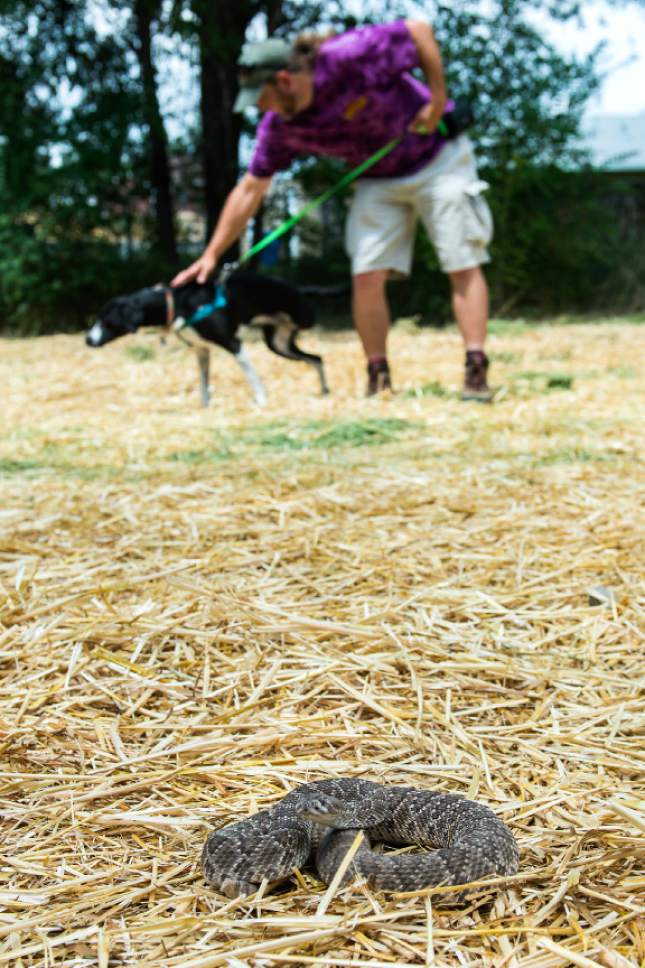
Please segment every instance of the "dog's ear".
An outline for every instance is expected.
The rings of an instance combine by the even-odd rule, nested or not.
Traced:
[[[116,300],[116,308],[115,317],[123,331],[129,333],[135,333],[144,321],[144,312],[141,300],[131,297],[126,299],[120,298]]]
[[[122,334],[136,332],[143,319],[143,310],[130,300],[120,297],[116,297],[108,302],[98,314],[98,321],[113,334],[113,338]]]
[[[146,287],[124,301],[124,321],[128,332],[136,332],[140,326],[161,322],[165,314],[165,299],[155,287]],[[159,308],[163,303],[163,316],[159,318],[159,313],[154,310]]]

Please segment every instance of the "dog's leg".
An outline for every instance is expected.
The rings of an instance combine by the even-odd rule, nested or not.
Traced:
[[[317,370],[320,382],[321,390],[321,395],[328,395],[330,391],[326,380],[326,376],[324,366],[322,359],[317,363],[312,364]]]
[[[263,328],[263,334],[266,344],[271,351],[285,358],[306,363],[316,369],[320,381],[321,395],[327,395],[329,391],[322,358],[315,354],[306,353],[298,347],[295,340],[298,330],[291,318],[287,314],[279,312],[272,317],[259,317],[251,322],[256,323],[258,318]]]
[[[200,386],[201,402],[203,407],[207,407],[209,403],[209,373],[210,353],[208,349],[201,347],[195,350],[199,366],[200,378]]]
[[[256,403],[260,406],[265,406],[267,402],[267,395],[264,387],[243,346],[240,346],[238,352],[234,354],[235,358],[242,369],[247,379],[253,390]]]

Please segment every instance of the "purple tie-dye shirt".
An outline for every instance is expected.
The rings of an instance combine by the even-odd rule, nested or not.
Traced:
[[[289,167],[297,156],[324,155],[342,158],[352,169],[391,140],[403,134],[418,110],[432,98],[429,89],[406,72],[419,65],[416,46],[404,21],[398,21],[391,24],[363,27],[329,39],[322,44],[314,64],[314,99],[310,106],[287,121],[274,112],[266,112],[258,128],[256,144],[249,168],[251,174],[264,178]],[[401,143],[365,173],[369,177],[397,177],[414,173],[428,163],[446,142],[440,134],[422,135],[407,133]]]

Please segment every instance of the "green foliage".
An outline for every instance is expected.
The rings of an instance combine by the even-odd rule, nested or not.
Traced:
[[[38,229],[26,223],[15,223],[5,216],[0,216],[0,323],[6,332],[23,335],[82,328],[92,321],[102,304],[117,293],[136,289],[160,279],[169,278],[170,268],[164,265],[148,249],[122,253],[112,244],[91,239],[73,238],[59,240],[43,238]]]
[[[449,391],[437,381],[432,381],[419,387],[411,388],[403,392],[402,396],[411,398],[426,397],[430,396],[440,398],[446,398],[456,396]]]
[[[134,199],[148,191],[142,172],[141,110],[131,72],[132,55],[118,35],[98,35],[85,4],[72,4],[62,0],[24,0],[0,6],[0,165],[0,319],[5,330],[28,334],[83,326],[109,296],[147,282],[152,256],[147,252],[133,256]]]
[[[156,354],[154,350],[151,347],[140,344],[134,344],[136,345],[126,347],[124,351],[129,358],[136,362],[147,362],[155,358]]]
[[[519,304],[527,312],[565,313],[572,310],[585,311],[609,308],[625,311],[642,304],[645,281],[642,271],[645,265],[641,256],[640,276],[636,267],[642,245],[642,227],[640,247],[634,223],[637,212],[621,212],[622,202],[633,197],[629,179],[586,170],[575,172],[562,170],[555,166],[519,164],[506,172],[493,171],[485,173],[491,184],[491,202],[496,220],[496,237],[492,247],[493,261],[488,271],[494,301],[500,316]]]
[[[234,434],[217,435],[215,447],[210,448],[172,452],[167,456],[168,460],[195,465],[222,461],[255,451],[259,448],[274,452],[309,451],[321,450],[328,453],[336,449],[379,446],[420,433],[422,426],[418,422],[397,418],[367,418],[362,420],[330,421],[308,421],[301,424],[282,421],[261,424],[247,428],[238,428]]]
[[[259,446],[274,449],[300,450],[321,448],[327,451],[336,447],[355,446],[371,446],[386,443],[398,438],[401,434],[415,429],[414,422],[396,418],[367,418],[363,420],[342,421],[331,425],[328,421],[313,421],[297,426],[290,424],[274,425],[258,428],[257,432],[249,437],[249,441]]]
[[[155,253],[149,212],[156,198],[149,168],[145,103],[137,44],[132,28],[134,0],[0,0],[0,326],[11,332],[48,332],[85,325],[107,298],[175,274]],[[360,22],[386,21],[399,16],[427,17],[433,24],[441,46],[451,94],[471,99],[478,119],[472,131],[483,176],[490,182],[496,231],[488,273],[495,312],[533,315],[591,310],[638,311],[645,307],[644,181],[589,172],[579,136],[581,113],[599,84],[593,56],[584,60],[559,55],[532,25],[535,0],[492,0],[485,5],[459,0],[415,7],[407,0],[365,0]],[[175,0],[166,6],[151,0],[157,32],[165,31],[185,58],[197,63],[204,51],[215,53],[222,69],[252,18],[264,16],[269,29],[285,36],[320,26],[344,30],[355,23],[339,0],[245,0],[216,7],[218,31],[205,42],[199,32],[205,11],[214,10],[209,0]],[[298,280],[324,283],[347,279],[349,267],[342,240],[347,197],[336,197],[325,205],[321,217],[300,223],[298,258],[288,257],[286,245],[276,273]],[[419,232],[411,280],[389,286],[394,316],[421,314],[424,324],[442,325],[452,318],[448,283],[423,232]],[[291,174],[310,198],[338,179],[343,168],[331,159],[305,160]],[[541,0],[538,10],[564,20],[577,12],[579,3]],[[203,151],[196,125],[185,125],[181,152],[198,160]],[[340,317],[347,308],[335,302],[332,310]],[[163,61],[157,50],[157,73],[163,72]]]
[[[437,3],[435,27],[444,58],[450,95],[467,99],[475,106],[476,124],[470,133],[477,144],[479,164],[484,168],[509,174],[519,163],[566,168],[578,167],[586,161],[586,155],[579,142],[580,121],[585,105],[600,83],[594,63],[600,48],[584,60],[564,56],[555,50],[530,22],[527,15],[533,13],[536,5],[525,0],[493,0],[484,8],[462,0],[449,4]]]
[[[137,128],[142,118],[137,89],[131,77],[131,53],[117,35],[100,36],[90,22],[86,5],[44,0],[10,4],[10,12],[0,11],[0,85],[4,93],[0,105],[0,211],[18,220],[27,213],[31,222],[42,226],[47,236],[83,235],[104,227],[126,236],[130,220],[126,212],[130,196],[146,189],[140,177],[141,146]]]
[[[513,375],[513,381],[517,383],[525,383],[540,390],[563,389],[571,389],[574,382],[574,376],[570,374],[555,374],[546,372],[532,371],[523,371]]]

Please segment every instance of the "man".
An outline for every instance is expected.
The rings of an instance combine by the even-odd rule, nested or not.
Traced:
[[[447,100],[440,52],[430,25],[417,20],[402,20],[390,24],[370,26],[329,37],[302,36],[293,46],[277,38],[245,45],[240,61],[240,93],[234,109],[240,111],[254,104],[263,114],[250,167],[229,195],[211,239],[201,257],[173,280],[173,285],[207,280],[224,251],[238,238],[258,208],[275,172],[287,169],[299,154],[339,156],[353,168],[395,137],[405,135],[400,143],[357,180],[346,227],[346,245],[352,264],[354,321],[368,361],[368,396],[391,386],[386,346],[390,317],[384,284],[389,276],[409,276],[417,218],[423,221],[451,283],[453,309],[466,349],[463,398],[488,400],[492,397],[487,383],[488,360],[484,352],[488,312],[488,289],[480,266],[490,260],[486,248],[492,233],[492,218],[481,192],[488,186],[478,179],[470,142],[464,134],[450,141],[436,130],[445,110],[453,105]],[[424,71],[427,87],[407,73],[417,66]]]

